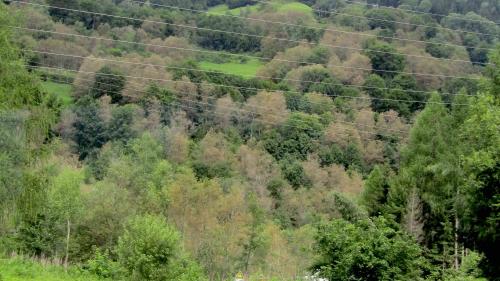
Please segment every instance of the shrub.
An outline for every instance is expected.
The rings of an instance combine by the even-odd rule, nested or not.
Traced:
[[[406,235],[389,227],[387,220],[380,218],[372,220],[363,219],[352,223],[342,219],[338,219],[328,224],[320,226],[316,237],[317,247],[320,257],[313,268],[322,276],[330,280],[419,280],[423,263],[421,250],[416,242]]]
[[[122,101],[123,97],[121,93],[125,86],[125,79],[120,72],[113,69],[108,66],[105,66],[99,70],[95,77],[95,82],[92,91],[94,98],[98,98],[102,96],[107,95],[111,97],[113,103],[117,103]]]
[[[96,249],[94,257],[87,261],[86,269],[91,273],[103,278],[111,278],[115,280],[124,274],[124,269],[120,267],[120,266],[117,262],[113,261],[110,257],[109,251],[103,251]]]
[[[311,181],[307,176],[300,162],[294,159],[288,158],[283,160],[281,164],[282,170],[283,175],[288,181],[292,187],[296,189],[300,187],[311,187],[312,183]]]
[[[436,40],[431,40],[431,43],[427,43],[426,46],[426,51],[434,57],[439,58],[450,58],[453,52],[453,48],[449,46],[441,44],[439,44],[440,42]]]
[[[168,280],[204,280],[200,270],[193,264],[184,258],[179,247],[179,243],[180,237],[176,230],[165,222],[163,218],[156,216],[147,215],[134,217],[126,224],[125,232],[119,239],[117,248],[118,260],[120,264],[130,275],[133,280],[159,280],[163,281]]]
[[[385,29],[389,29],[394,30],[396,27],[394,21],[397,21],[397,17],[395,16],[394,12],[388,9],[369,9],[365,14],[366,17],[369,18],[369,26],[373,29],[380,28]]]
[[[387,77],[391,78],[395,76],[399,72],[403,70],[405,66],[405,60],[404,56],[398,53],[398,52],[392,45],[378,41],[373,40],[369,40],[365,45],[365,51],[368,57],[370,58],[374,72],[378,74],[383,77]]]

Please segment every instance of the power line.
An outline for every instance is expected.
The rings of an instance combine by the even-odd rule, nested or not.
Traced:
[[[367,49],[321,43],[315,43],[307,41],[296,40],[284,38],[272,37],[261,35],[215,29],[194,26],[182,24],[178,24],[137,18],[121,16],[97,12],[88,11],[84,10],[67,8],[55,6],[13,0],[13,2],[21,3],[48,8],[58,9],[68,11],[97,15],[129,20],[154,23],[196,30],[215,32],[248,37],[264,39],[265,38],[273,40],[305,44],[316,46],[323,46],[333,48],[343,49],[355,51],[364,51],[369,50],[370,52],[374,52],[384,54],[400,55],[409,57],[413,57],[423,59],[464,63],[470,64],[471,63],[483,64],[484,65],[490,63],[472,62],[467,60],[430,57],[429,56],[408,54],[396,52],[390,52],[371,49]]]
[[[66,68],[49,66],[45,65],[45,66],[40,65],[36,66],[30,65],[26,65],[26,67],[31,68],[40,68],[52,70],[65,71],[80,73],[99,75],[111,77],[110,79],[115,80],[120,79],[117,77],[126,77],[126,76],[115,74],[104,74],[96,72],[85,71],[68,69]],[[294,97],[287,97],[295,101],[300,102],[304,102],[313,105],[324,105],[323,103],[319,103],[306,100],[301,100],[300,98]],[[378,115],[386,117],[393,117],[393,115],[391,114],[381,113],[377,112]],[[93,81],[88,79],[82,78],[77,78],[86,81]],[[281,91],[275,91],[278,93],[289,92],[285,90]],[[129,81],[126,81],[129,83],[139,85],[138,83],[134,83]],[[264,91],[271,92],[271,90],[261,89]],[[180,81],[178,80],[174,80],[174,82]],[[344,96],[339,96],[340,99]],[[146,79],[143,76],[142,79]],[[323,96],[327,96],[322,94],[321,94]]]
[[[114,42],[139,45],[142,46],[155,47],[178,50],[210,54],[221,55],[221,53],[216,51],[212,51],[177,47],[162,45],[138,42],[100,37],[52,31],[14,26],[2,25],[17,29],[61,35],[71,36],[90,39]],[[386,70],[375,70],[375,72],[382,73],[390,73],[411,75],[418,76],[422,76],[446,78],[451,78],[473,80],[478,80],[480,78],[439,74],[423,73]],[[301,65],[317,65],[317,64],[305,61],[298,61],[285,59],[264,57],[242,54],[224,53],[224,55],[243,58],[242,57],[262,60],[286,62],[287,63],[295,63]],[[370,68],[353,67],[349,66],[329,64],[323,64],[327,67],[359,70],[362,71],[373,72],[374,70]]]
[[[419,104],[436,103],[434,102],[430,102],[414,100],[391,99],[387,98],[377,98],[354,96],[336,95],[332,95],[322,94],[329,97],[351,98],[354,99],[377,100],[390,101],[412,103],[421,103]],[[94,60],[106,61],[114,63],[121,63],[125,64],[146,66],[161,67],[165,67],[160,65],[131,62],[101,58],[87,57],[71,55],[67,55],[65,56]],[[231,86],[226,85],[222,84],[210,83],[205,83],[215,86],[235,89],[240,90],[248,90],[255,91],[262,90],[270,92],[283,92],[283,90],[276,90],[260,88],[251,87]],[[177,80],[159,79],[153,78],[146,78],[154,80],[169,82],[184,82]],[[299,91],[292,91],[288,90],[285,92],[303,94]],[[450,103],[443,102],[438,104],[443,104],[466,105],[462,104]],[[129,76],[121,75],[129,78],[142,78],[147,79],[142,77]],[[201,84],[200,82],[190,82],[188,83]],[[40,51],[28,50],[36,53]],[[394,89],[397,90],[405,91],[401,89]],[[42,53],[48,53],[46,52],[39,52]]]
[[[217,71],[203,70],[192,68],[172,66],[167,66],[158,64],[146,63],[132,62],[110,59],[87,56],[88,57],[69,54],[65,54],[43,51],[24,49],[21,50],[25,51],[47,55],[61,56],[81,59],[98,60],[107,61],[115,63],[117,62],[120,63],[137,65],[146,66],[158,67],[177,70],[190,71],[200,72],[205,73],[222,74],[227,75],[227,73]],[[388,90],[403,90],[406,92],[426,94],[431,94],[434,92],[432,91],[406,90],[398,88],[378,87],[367,86],[353,85],[345,85],[341,83],[330,83],[314,81],[284,78],[280,81],[289,81],[301,83],[307,83],[324,85],[350,87],[366,89],[374,89],[387,91]],[[268,76],[252,75],[241,75],[245,77],[267,79],[276,80],[273,78]],[[443,95],[460,96],[475,96],[470,94],[461,94],[443,93],[439,93]]]
[[[152,3],[148,3],[139,1],[131,1],[129,2],[145,5],[174,9],[199,13],[204,13],[210,15],[214,15],[235,18],[260,22],[266,23],[277,24],[287,26],[308,28],[310,29],[341,33],[348,34],[378,38],[416,43],[422,43],[427,44],[447,46],[456,47],[475,47],[473,46],[445,43],[411,39],[379,35],[372,34],[359,32],[355,32],[336,29],[330,28],[326,28],[309,25],[303,25],[277,21],[248,17],[241,16],[207,11],[168,5]],[[492,50],[492,48],[477,47],[474,49],[488,50]],[[477,61],[472,63],[478,63]]]
[[[399,24],[418,27],[426,27],[439,29],[457,32],[461,32],[470,34],[474,34],[488,36],[495,38],[499,37],[498,36],[498,35],[491,34],[478,32],[469,31],[460,29],[456,29],[448,28],[440,26],[435,26],[419,24],[415,24],[406,22],[402,22],[393,20],[388,20],[384,19],[367,17],[363,16],[354,15],[340,12],[333,10],[329,10],[311,9],[314,11],[321,13],[327,13],[343,15],[349,16],[355,18],[367,19],[377,21],[389,22]],[[272,2],[268,1],[257,0],[253,0],[253,1],[267,4],[272,4]]]
[[[424,14],[437,17],[443,17],[443,18],[447,17],[461,19],[459,20],[466,21],[484,23],[499,25],[500,25],[500,23],[487,19],[488,20],[470,19],[463,18],[464,14],[457,14],[451,13],[447,15],[445,14],[426,12],[415,10],[419,8],[416,6],[410,6],[405,4],[405,6],[409,6],[410,8],[411,9],[406,9],[398,7],[386,6],[377,4],[373,4],[355,1],[349,0],[344,0],[347,2],[351,4],[360,5],[378,8],[382,7],[384,8],[391,9],[420,14]]]
[[[237,102],[232,102],[235,104],[240,106],[240,108],[234,108],[241,112],[254,113],[258,113],[253,111],[241,108],[241,107],[248,106],[252,108],[257,108],[267,110],[269,109],[269,107],[263,106],[248,105],[247,103]],[[343,121],[339,120],[335,120],[335,122],[357,126],[361,126],[369,128],[375,129],[377,128],[371,126],[354,122]],[[78,78],[80,80],[92,82],[102,85],[113,86],[112,84],[101,82],[94,81],[90,79]],[[400,130],[393,129],[388,127],[387,130],[400,133],[407,133]],[[140,93],[148,93],[147,91],[141,90],[134,88],[133,90]],[[219,98],[211,96],[206,96],[208,99],[216,101]],[[281,117],[287,117],[283,115],[272,113],[266,113],[274,116]],[[194,97],[199,97],[198,95],[189,93],[181,93],[184,95],[188,95]],[[196,103],[200,101],[180,99],[182,101],[194,102]],[[129,82],[134,85],[141,86],[143,85],[137,84],[139,83]],[[215,104],[206,104],[211,106],[215,106]],[[176,95],[175,99],[179,99]],[[324,117],[318,116],[322,119]],[[118,94],[120,93],[114,92]]]
[[[26,65],[26,67],[31,68],[41,68],[55,70],[64,71],[68,71],[72,72],[90,74],[112,77],[109,79],[116,80],[121,79],[117,77],[122,77],[122,75],[114,74],[104,74],[95,72],[87,71],[74,70],[60,67],[43,66],[38,66]],[[325,105],[322,103],[313,102],[308,100],[305,101],[295,97],[288,97],[291,99],[295,101],[301,102],[305,102],[312,105]],[[377,113],[378,115],[386,117],[392,117],[393,115],[382,113]],[[93,82],[94,80],[87,79],[79,77],[77,78],[80,80],[89,81]],[[126,82],[137,85],[144,86],[137,83],[136,83],[128,81]],[[262,90],[265,91],[267,90]]]
[[[239,112],[244,112],[252,114],[252,119],[259,115],[259,112],[244,109],[236,107],[228,106],[223,106],[219,105],[219,107],[230,109]],[[173,97],[179,102],[185,102],[214,107],[218,105],[194,100],[186,99],[179,99],[179,97]],[[346,124],[355,126],[359,125],[367,128],[376,129],[376,127],[372,127],[368,125],[344,121],[336,120],[332,122],[334,122]],[[261,122],[267,123],[279,126],[286,126],[290,127],[301,128],[296,126],[295,126],[284,123],[279,123],[271,122],[263,120],[258,120]],[[357,133],[358,132],[375,135],[376,136],[385,136],[378,133],[360,130],[356,128]],[[109,91],[105,89],[98,87],[93,86],[88,89],[101,90],[106,90],[106,92],[111,93],[120,94],[119,92],[113,91]],[[264,113],[272,116],[279,117],[286,119],[287,115],[276,114],[272,113]],[[71,85],[68,81],[54,79],[52,78],[47,78],[53,81]],[[407,133],[407,132],[390,128],[385,128],[388,130],[397,133]],[[112,86],[109,83],[97,82],[97,84]],[[255,108],[269,109],[270,108],[259,106],[251,106]],[[140,93],[146,93],[148,92],[140,90],[134,89],[133,90]],[[212,100],[217,100],[217,97],[206,97]],[[296,120],[300,123],[306,124],[306,122],[301,120]],[[248,105],[243,103],[236,103],[234,104],[238,104],[242,106]],[[400,138],[400,136],[391,136],[390,137]],[[178,106],[186,106],[181,104],[175,104]],[[198,108],[191,107],[187,106],[188,107],[197,110]],[[81,79],[87,81],[92,81],[89,79]],[[323,117],[318,116],[319,120]],[[30,67],[35,68],[34,65]],[[216,113],[215,111],[212,113]]]

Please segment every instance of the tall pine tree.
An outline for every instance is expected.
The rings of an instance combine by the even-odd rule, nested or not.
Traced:
[[[458,231],[456,222],[458,213],[455,211],[457,191],[460,185],[461,173],[458,163],[457,143],[452,139],[456,138],[457,131],[454,127],[453,119],[437,94],[433,94],[425,108],[418,117],[410,135],[409,143],[402,153],[402,160],[400,170],[389,192],[389,210],[409,232],[417,238],[421,239],[422,243],[432,250],[435,263],[439,263],[443,267],[451,267],[453,263],[454,245],[455,235]]]

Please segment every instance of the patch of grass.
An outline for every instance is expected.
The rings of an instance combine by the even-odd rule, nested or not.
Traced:
[[[43,82],[42,83],[42,88],[48,93],[53,94],[59,97],[65,106],[72,104],[73,100],[72,93],[72,86],[68,84],[51,82],[52,81],[45,81]]]
[[[240,15],[242,11],[249,11],[253,12],[257,11],[258,7],[258,5],[254,5],[237,8],[233,9],[229,9],[229,8],[226,4],[222,4],[210,8],[208,11],[209,13],[218,14],[225,14],[228,12],[232,15]]]
[[[313,11],[314,10],[310,7],[302,3],[297,2],[293,2],[291,3],[278,3],[274,4],[274,5],[280,13],[281,12],[286,12],[290,11],[297,12],[302,12],[308,14],[312,13]]]
[[[201,69],[206,70],[210,70],[222,72],[228,74],[236,75],[245,76],[245,78],[250,78],[250,76],[254,76],[257,72],[263,65],[263,63],[257,59],[249,59],[246,63],[242,63],[234,61],[223,63],[217,63],[206,61],[201,61],[199,65]]]
[[[44,265],[31,261],[18,258],[11,259],[0,259],[0,281],[24,281],[28,280],[33,281],[96,281],[104,280],[95,276],[82,272],[75,268],[70,267],[66,273],[62,266],[50,265]]]
[[[313,14],[313,9],[305,4],[298,2],[273,2],[269,5],[271,5],[279,12],[287,12],[291,11],[296,12],[302,12],[306,14]],[[229,8],[226,4],[222,4],[210,8],[208,11],[209,13],[218,14],[225,14],[228,12],[233,15],[240,15],[242,11],[249,11],[254,12],[258,11],[258,7],[261,5],[254,5],[243,7],[233,9],[229,9]]]
[[[208,12],[210,13],[214,13],[218,14],[222,13],[223,14],[230,10],[229,9],[228,5],[224,4],[220,4],[222,5],[219,5],[209,8]]]

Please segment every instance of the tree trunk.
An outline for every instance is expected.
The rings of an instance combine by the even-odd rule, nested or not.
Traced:
[[[68,266],[69,252],[70,234],[71,228],[70,221],[71,220],[67,219],[67,228],[66,245],[65,253],[64,266],[66,270]]]
[[[458,270],[459,268],[459,248],[458,235],[459,221],[458,216],[455,212],[455,217],[454,236],[454,266],[455,270]]]
[[[404,219],[407,231],[417,240],[420,242],[422,238],[422,219],[421,221],[422,213],[422,208],[419,196],[416,188],[413,188],[409,196],[406,208],[406,213]]]

